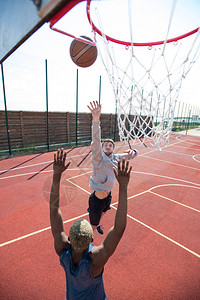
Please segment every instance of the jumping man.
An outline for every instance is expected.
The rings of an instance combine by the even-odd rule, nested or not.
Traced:
[[[115,144],[112,139],[105,139],[101,144],[101,130],[100,125],[101,105],[99,105],[97,101],[92,101],[88,107],[92,114],[92,142],[91,144],[92,154],[93,175],[90,177],[89,185],[90,189],[94,191],[89,198],[89,206],[88,211],[89,213],[90,223],[94,231],[96,229],[99,234],[104,234],[100,224],[100,221],[102,217],[110,207],[112,197],[111,192],[114,187],[115,183],[115,175],[113,170],[113,166],[117,168],[118,161],[124,158],[129,160],[134,158],[138,155],[138,151],[129,149],[122,154],[113,154],[114,150]]]

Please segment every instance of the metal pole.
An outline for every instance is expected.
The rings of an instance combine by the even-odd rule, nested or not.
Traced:
[[[181,104],[180,100],[179,102],[178,108],[177,112],[177,116],[174,118],[173,126],[174,124],[175,129],[178,128],[178,125],[180,129],[179,123],[180,124],[179,116],[179,112]]]
[[[181,113],[180,124],[179,122],[180,127],[178,128],[182,129],[182,124],[184,117],[183,116],[183,112],[185,103],[183,101],[182,105],[182,109]]]
[[[77,71],[77,77],[76,92],[76,147],[78,144],[78,135],[77,137],[78,133],[78,68]]]
[[[100,106],[101,94],[101,77],[100,75],[99,86],[99,104]]]
[[[116,103],[115,117],[115,121],[114,132],[114,142],[116,138],[116,132],[117,118],[117,104],[118,98],[117,100],[118,96],[118,88],[117,90]]]
[[[3,64],[1,64],[1,70],[2,78],[3,92],[4,98],[5,114],[6,122],[7,134],[8,146],[9,150],[9,154],[11,155],[11,151],[10,138],[9,131],[8,120],[7,111],[6,96],[5,90],[4,75],[3,68]]]
[[[47,58],[45,61],[45,65],[46,81],[46,118],[47,134],[47,149],[49,153],[49,122],[48,107],[48,77],[47,62]]]

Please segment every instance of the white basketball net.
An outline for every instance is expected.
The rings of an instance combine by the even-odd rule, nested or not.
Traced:
[[[101,36],[94,32],[94,39],[98,48],[98,52],[105,67],[114,91],[116,100],[119,132],[120,140],[130,141],[131,139],[133,144],[138,141],[146,145],[156,146],[160,149],[169,140],[169,136],[172,128],[176,103],[178,98],[182,82],[199,56],[200,43],[199,38],[200,30],[196,33],[175,43],[165,43],[159,46],[147,47],[138,47],[132,45],[128,47],[110,42],[103,33],[104,31],[100,23]]]

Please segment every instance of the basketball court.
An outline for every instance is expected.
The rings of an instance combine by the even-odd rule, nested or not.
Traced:
[[[141,145],[137,147],[141,155],[131,162],[133,168],[128,189],[128,219],[126,231],[116,251],[107,263],[104,273],[104,282],[108,299],[183,299],[199,299],[200,291],[199,284],[200,268],[199,264],[200,252],[200,245],[199,232],[200,220],[199,216],[200,210],[199,202],[200,196],[200,137],[172,135],[170,144],[161,151],[149,149]],[[65,299],[65,274],[60,266],[58,257],[54,251],[53,240],[50,229],[48,201],[52,179],[52,165],[42,171],[53,159],[53,152],[39,155],[33,155],[2,160],[0,164],[1,210],[1,240],[0,244],[1,260],[1,299]],[[61,207],[66,233],[74,221],[80,218],[88,218],[87,208],[90,191],[88,184],[92,169],[90,156],[77,168],[77,164],[88,152],[88,147],[74,149],[68,153],[68,159],[72,160],[70,167],[63,176],[61,186]],[[118,184],[114,188],[111,210],[107,213],[102,221],[105,234],[113,224],[117,206]],[[128,147],[118,141],[116,148],[116,154],[121,152]],[[94,232],[94,244],[98,245],[104,238]]]
[[[176,134],[171,132],[177,101],[183,81],[192,67],[199,58],[199,25],[190,23],[193,18],[187,18],[190,29],[181,28],[175,20],[175,31],[170,32],[176,1],[172,3],[171,11],[163,2],[162,13],[168,16],[168,27],[162,28],[162,15],[159,16],[161,36],[151,38],[156,42],[144,41],[140,31],[138,37],[131,28],[128,37],[110,22],[106,23],[100,7],[96,17],[93,2],[102,3],[106,7],[107,0],[97,1],[85,0],[50,0],[16,1],[9,0],[1,2],[0,9],[3,13],[0,23],[0,61],[3,79],[3,62],[45,23],[49,23],[49,30],[66,36],[76,43],[87,44],[81,50],[81,56],[98,45],[98,55],[101,59],[113,88],[118,116],[118,124],[121,142],[116,142],[115,153],[121,153],[132,145],[139,151],[139,156],[131,162],[132,169],[128,192],[128,201],[127,228],[115,252],[106,265],[103,276],[106,294],[109,300],[125,299],[130,300],[200,300],[200,287],[199,283],[200,273],[200,240],[199,236],[200,220],[200,136]],[[54,152],[49,152],[0,160],[1,216],[0,226],[1,230],[0,243],[1,268],[0,277],[0,299],[52,300],[65,298],[65,274],[59,263],[59,259],[54,250],[53,238],[51,233],[49,217],[49,201],[53,172],[52,165]],[[67,158],[73,162],[62,176],[60,203],[66,234],[75,220],[82,218],[88,219],[89,179],[92,173],[90,146],[65,149],[68,153]],[[87,3],[85,13],[91,33],[84,33],[92,38],[91,42],[73,32],[71,23],[63,27],[62,21],[76,6],[83,3]],[[111,209],[102,220],[104,236],[94,233],[94,245],[100,244],[114,221],[118,200],[118,183],[113,190]],[[128,5],[128,27],[132,28],[131,1],[127,1]],[[75,46],[70,53],[72,59],[78,67],[78,58]],[[110,20],[112,10],[107,8],[107,19]],[[121,10],[115,21],[120,26]],[[97,52],[92,54],[92,65],[96,59]],[[179,3],[178,9],[184,14],[184,10]],[[147,28],[143,28],[143,33],[147,35]],[[147,52],[151,55],[148,62]],[[144,6],[144,12],[149,8]],[[84,67],[89,67],[88,61]],[[4,103],[6,98],[4,89]],[[10,28],[9,34],[5,31]]]

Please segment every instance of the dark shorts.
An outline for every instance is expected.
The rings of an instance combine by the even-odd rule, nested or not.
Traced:
[[[112,196],[110,191],[109,195],[106,198],[102,199],[97,198],[95,194],[95,192],[94,192],[90,195],[89,200],[89,208],[88,208],[90,223],[91,225],[95,226],[99,225],[100,220],[103,212],[105,212],[110,209],[110,207]]]

